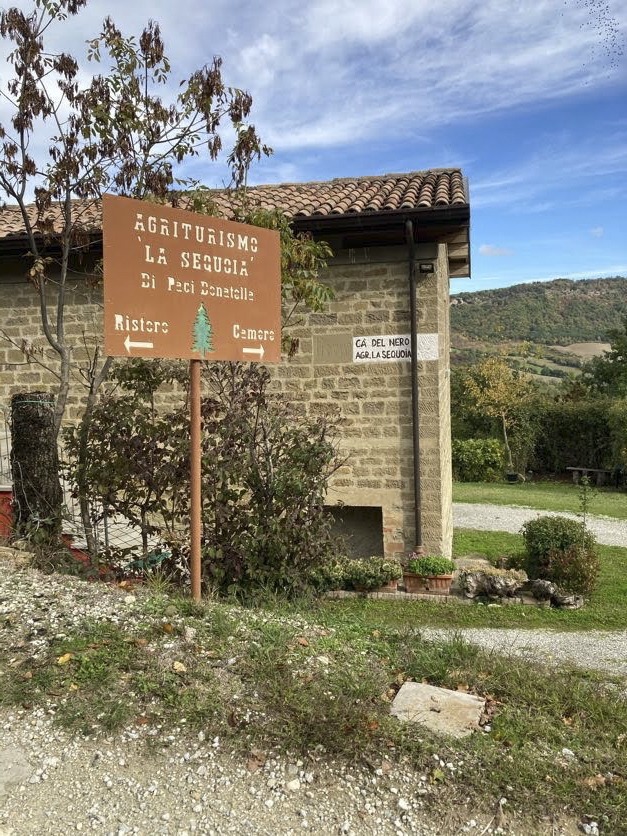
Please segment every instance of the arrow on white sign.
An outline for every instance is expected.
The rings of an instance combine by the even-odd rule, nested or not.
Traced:
[[[264,355],[264,349],[262,345],[260,345],[259,348],[243,348],[243,353],[248,354],[258,354],[260,359],[262,359]]]
[[[147,342],[131,341],[130,337],[128,334],[123,344],[128,354],[132,348],[153,348],[154,346],[153,342]]]

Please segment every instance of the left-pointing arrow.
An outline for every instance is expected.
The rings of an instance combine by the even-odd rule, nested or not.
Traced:
[[[130,337],[131,336],[127,335],[124,344],[127,353],[130,353],[131,348],[153,348],[154,346],[153,342],[149,342],[131,341]]]

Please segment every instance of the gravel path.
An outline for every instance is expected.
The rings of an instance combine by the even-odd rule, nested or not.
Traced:
[[[501,506],[473,503],[453,503],[453,519],[455,527],[490,531],[505,531],[519,534],[522,524],[540,515],[547,515],[547,512],[525,507],[515,506]],[[587,525],[601,544],[627,547],[627,521],[618,520],[614,518],[597,516],[588,516]],[[581,519],[575,514],[561,512],[553,515],[565,516],[574,519]]]
[[[56,705],[52,701],[43,708],[0,709],[0,836],[60,836],[83,832],[121,836],[179,836],[246,833],[252,836],[291,836],[304,833],[357,836],[439,836],[493,833],[491,815],[455,805],[450,813],[435,806],[432,783],[406,763],[389,763],[383,751],[376,763],[352,765],[334,761],[317,749],[301,760],[282,752],[255,753],[231,751],[220,739],[192,733],[185,728],[134,725],[110,737],[103,734],[81,737],[68,733],[54,723]],[[50,639],[73,630],[85,616],[131,628],[146,617],[141,605],[141,589],[136,595],[102,584],[89,584],[67,576],[45,575],[0,558],[0,668],[16,666],[25,654],[35,658],[46,653]],[[511,652],[527,652],[530,645],[548,661],[567,660],[627,675],[627,633],[560,634],[543,631],[464,630],[470,640]],[[576,833],[571,820],[555,827],[509,830],[521,836]],[[464,769],[463,761],[451,762],[445,740],[441,758],[435,756],[437,768],[455,773]]]
[[[543,629],[523,630],[504,628],[499,629],[479,628],[445,629],[421,628],[420,633],[428,638],[449,638],[454,635],[461,635],[468,641],[490,651],[532,658],[544,663],[555,665],[568,665],[605,672],[615,675],[627,677],[627,631],[607,631],[561,632]]]

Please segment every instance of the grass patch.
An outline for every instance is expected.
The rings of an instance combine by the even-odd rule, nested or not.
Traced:
[[[202,723],[215,716],[217,709],[212,669],[183,648],[172,657],[165,647],[169,644],[175,629],[169,621],[160,621],[145,629],[128,632],[114,624],[101,624],[87,621],[70,636],[59,639],[53,639],[43,657],[18,659],[0,670],[0,705],[20,705],[28,707],[53,701],[56,720],[62,725],[87,734],[99,729],[112,731],[132,722],[144,723],[147,719],[173,721],[184,711],[188,714],[191,722]]]
[[[333,623],[337,619],[349,621],[356,619],[370,629],[376,629],[382,625],[398,628],[405,624],[439,627],[479,627],[552,628],[558,630],[627,630],[627,611],[624,603],[627,598],[627,548],[600,545],[598,549],[601,565],[598,587],[584,608],[574,611],[538,608],[529,606],[490,606],[478,603],[470,604],[454,602],[444,604],[419,601],[398,602],[358,598],[325,601],[320,604],[320,617],[325,623]],[[457,557],[475,553],[486,555],[490,560],[524,551],[523,537],[509,533],[458,529],[454,536],[453,553]]]
[[[523,506],[551,512],[566,512],[579,513],[581,509],[580,502],[580,488],[572,483],[562,482],[528,482],[521,483],[466,483],[454,482],[453,487],[453,498],[455,502],[493,504],[513,506]],[[627,494],[623,491],[605,487],[591,489],[590,496],[589,513],[593,515],[604,515],[627,521]]]
[[[63,724],[87,733],[138,724],[162,737],[169,727],[202,729],[208,737],[217,734],[245,752],[254,746],[378,763],[384,758],[412,763],[429,781],[432,808],[464,798],[477,809],[491,807],[504,794],[512,809],[523,809],[533,817],[566,812],[578,816],[592,808],[603,821],[607,833],[618,832],[627,812],[627,716],[623,700],[595,674],[573,671],[547,671],[523,659],[506,659],[469,645],[458,636],[449,641],[426,642],[416,625],[430,608],[418,603],[392,607],[377,601],[329,602],[319,606],[272,603],[272,609],[245,609],[216,602],[197,605],[161,593],[146,600],[141,623],[130,626],[86,622],[62,638],[51,638],[47,652],[34,658],[23,644],[18,620],[7,626],[8,645],[20,648],[21,658],[9,653],[0,655],[0,702],[5,705],[45,704]],[[491,731],[460,741],[436,737],[420,726],[400,725],[389,716],[389,702],[405,680],[423,681],[452,688],[461,687],[488,698],[495,711]],[[437,612],[471,611],[476,608],[438,606]],[[433,756],[461,765],[450,773]],[[574,751],[576,758],[564,761],[564,748]]]
[[[484,556],[493,562],[499,558],[524,552],[524,544],[522,535],[505,532],[490,532],[471,529],[455,528],[453,542],[453,557],[460,557],[475,553]]]

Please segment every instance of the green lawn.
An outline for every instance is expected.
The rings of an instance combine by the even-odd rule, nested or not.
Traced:
[[[373,630],[382,625],[397,627],[404,625],[444,627],[489,627],[552,628],[562,631],[599,629],[604,630],[627,630],[627,548],[598,546],[601,563],[601,572],[597,589],[584,608],[574,611],[538,608],[530,606],[510,605],[500,606],[475,603],[471,605],[462,602],[436,603],[421,601],[398,602],[359,598],[327,601],[320,606],[331,622],[341,619],[365,621]],[[481,554],[491,559],[523,552],[523,541],[520,535],[501,532],[490,532],[461,529],[454,533],[454,556],[458,557],[474,553]]]
[[[457,502],[498,504],[505,505],[524,506],[554,512],[562,512],[567,511],[576,513],[581,510],[581,489],[572,483],[550,482],[541,481],[510,484],[502,482],[496,483],[461,483],[457,482],[453,484],[453,499]],[[605,515],[621,519],[627,519],[627,492],[610,488],[590,488],[589,514],[598,515]]]

